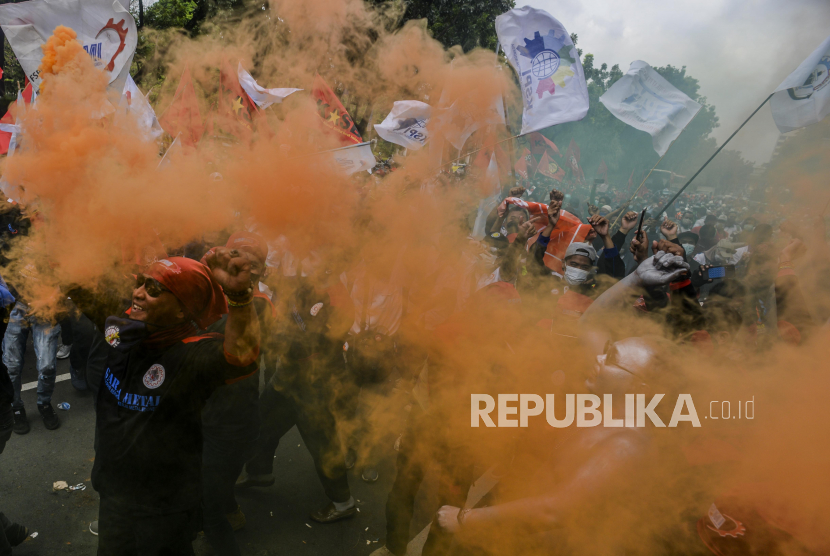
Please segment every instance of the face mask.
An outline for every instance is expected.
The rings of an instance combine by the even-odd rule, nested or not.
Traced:
[[[754,227],[754,226],[750,224],[746,224],[743,226],[743,230],[747,232],[749,232],[753,231]]]
[[[571,285],[577,285],[583,283],[588,279],[589,271],[584,270],[580,269],[574,267],[566,266],[564,273],[564,277],[566,282]]]
[[[682,244],[683,247],[685,251],[687,257],[693,256],[692,255],[695,249],[695,245],[689,244]]]
[[[125,353],[146,338],[149,334],[145,322],[130,319],[111,316],[106,319],[104,332],[107,343],[118,351]]]

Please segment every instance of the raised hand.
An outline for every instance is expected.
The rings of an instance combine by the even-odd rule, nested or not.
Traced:
[[[648,287],[662,286],[670,283],[676,280],[688,272],[690,267],[682,257],[659,251],[653,256],[643,261],[636,269],[635,273],[641,285]]]
[[[561,215],[562,199],[556,200],[552,199],[549,204],[547,213],[548,219],[548,224],[551,228],[555,228],[558,223],[559,219]]]
[[[667,218],[662,223],[660,227],[660,231],[668,240],[672,240],[677,238],[678,232],[678,228],[677,223],[672,221]]]
[[[206,261],[214,277],[225,292],[231,294],[248,292],[252,287],[251,262],[237,250],[224,247],[216,247],[213,253],[206,255]]]
[[[661,239],[662,240],[652,242],[652,252],[656,253],[659,251],[663,251],[673,255],[676,255],[685,258],[685,250],[682,246],[667,240]]]
[[[648,257],[648,237],[646,231],[642,230],[640,238],[635,234],[630,243],[630,250],[636,262],[641,263]]]
[[[520,197],[525,193],[526,189],[525,187],[521,186],[517,186],[510,189],[509,194],[510,197]]]
[[[706,278],[706,272],[714,265],[701,265],[698,270],[692,273],[691,278],[691,282],[693,286],[698,290],[702,285],[713,282],[713,279],[709,278]]]
[[[598,215],[593,215],[588,218],[588,222],[593,228],[596,232],[601,238],[605,238],[609,234],[610,228],[609,222],[606,218],[601,216],[597,214]]]
[[[458,531],[460,527],[458,520],[458,515],[460,511],[460,508],[446,505],[440,508],[436,513],[436,519],[437,523],[441,528],[443,530],[450,533],[454,533]]]
[[[599,214],[599,207],[595,205],[593,205],[588,201],[586,201],[587,206],[589,215],[593,216]]]
[[[519,228],[516,239],[516,243],[525,244],[529,238],[536,234],[536,230],[535,223],[541,219],[541,216],[536,216],[524,223],[519,226]]]
[[[638,213],[634,211],[629,211],[623,215],[620,230],[621,231],[626,234],[631,230],[636,227],[638,218]]]

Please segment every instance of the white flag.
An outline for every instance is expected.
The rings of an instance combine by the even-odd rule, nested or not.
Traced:
[[[784,133],[819,122],[830,112],[830,36],[777,87],[770,102],[773,118],[780,131]]]
[[[431,106],[419,101],[410,100],[394,102],[392,110],[382,123],[374,126],[375,131],[383,139],[409,149],[417,150],[423,147],[428,138],[427,125],[431,112]]]
[[[372,152],[370,142],[361,143],[323,152],[317,154],[328,154],[336,167],[340,169],[349,175],[359,171],[370,171],[377,163]]]
[[[613,115],[628,125],[652,135],[654,149],[662,157],[672,143],[701,108],[699,104],[673,86],[645,62],[637,60],[631,63],[629,71],[609,88],[599,99]]]
[[[256,103],[259,108],[264,109],[271,105],[280,103],[289,95],[303,89],[289,88],[278,88],[266,89],[260,86],[248,72],[243,67],[240,62],[238,65],[238,77],[239,83],[252,100]]]
[[[140,128],[147,136],[151,140],[156,138],[164,132],[159,123],[152,107],[135,83],[130,75],[128,75],[122,96],[119,104],[119,108],[126,112],[134,114],[138,121]]]
[[[498,16],[495,23],[498,38],[509,61],[518,74],[524,103],[522,135],[558,124],[582,119],[587,113],[589,106],[587,86],[578,53],[568,33],[562,24],[545,11],[523,5]]]
[[[40,83],[38,68],[43,56],[41,47],[53,33],[58,24],[70,27],[77,33],[77,39],[94,60],[97,67],[107,72],[110,83],[128,73],[137,42],[137,32],[134,19],[118,0],[33,0],[26,2],[0,5],[0,24],[24,72],[37,89]]]

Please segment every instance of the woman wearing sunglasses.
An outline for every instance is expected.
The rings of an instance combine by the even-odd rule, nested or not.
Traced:
[[[237,251],[220,246],[206,258],[206,265],[179,256],[155,262],[137,275],[127,316],[109,316],[104,323],[98,322],[108,344],[104,374],[97,394],[96,453],[91,482],[100,495],[98,555],[192,554],[191,540],[195,534],[201,494],[200,474],[202,449],[201,411],[214,389],[253,373],[259,350],[259,327],[254,307],[250,262]],[[224,335],[204,334],[203,330],[228,312]]]

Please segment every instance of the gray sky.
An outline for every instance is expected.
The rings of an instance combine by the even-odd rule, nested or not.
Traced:
[[[713,133],[719,143],[725,140],[780,82],[830,35],[830,0],[517,0],[517,6],[528,5],[545,10],[559,20],[569,32],[579,34],[578,46],[586,53],[593,53],[597,63],[618,64],[625,73],[631,62],[640,58],[653,66],[686,66],[688,74],[700,80],[701,92],[715,108],[721,124]],[[753,162],[762,163],[768,160],[779,135],[767,104],[729,144]]]

